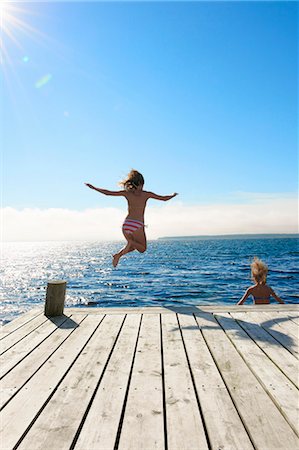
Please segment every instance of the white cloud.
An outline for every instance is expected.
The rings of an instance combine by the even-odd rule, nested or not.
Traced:
[[[158,204],[148,207],[146,215],[146,222],[148,226],[146,232],[149,239],[153,239],[163,236],[259,233],[298,233],[298,208],[297,199],[291,196],[274,197],[266,195],[247,202],[244,198],[244,203],[226,204],[194,205],[190,206],[177,202]],[[115,240],[122,239],[121,224],[126,214],[125,210],[114,208],[99,208],[80,211],[64,209],[31,209],[27,208],[20,210],[9,207],[1,209],[1,220],[3,227],[3,241],[81,240]]]

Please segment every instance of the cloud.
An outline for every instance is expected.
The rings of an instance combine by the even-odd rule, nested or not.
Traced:
[[[187,205],[177,202],[158,204],[148,207],[146,215],[147,235],[150,240],[163,236],[231,234],[272,233],[298,233],[298,208],[297,199],[291,196],[287,197],[283,196],[279,197],[267,196],[248,202],[244,199],[244,203],[199,205]],[[19,210],[11,207],[1,209],[1,218],[3,233],[3,241],[33,241],[56,240],[117,240],[122,239],[121,226],[127,211],[117,208],[97,208],[80,211],[64,209],[35,209],[27,208]]]

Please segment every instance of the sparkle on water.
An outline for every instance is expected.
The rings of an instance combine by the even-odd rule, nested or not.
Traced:
[[[145,254],[132,253],[121,259],[118,267],[114,270],[111,264],[111,255],[122,246],[122,242],[63,242],[7,243],[3,245],[2,263],[0,271],[2,283],[0,287],[3,299],[0,317],[4,323],[35,306],[44,304],[47,281],[55,279],[66,279],[67,285],[66,306],[85,306],[89,304],[108,307],[127,306],[161,306],[205,304],[235,304],[241,297],[248,286],[252,284],[250,277],[250,264],[254,255],[261,258],[269,265],[268,284],[288,303],[298,303],[298,239],[225,239],[169,241],[158,240],[149,242],[148,250]]]

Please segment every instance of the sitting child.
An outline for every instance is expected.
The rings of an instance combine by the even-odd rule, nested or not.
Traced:
[[[254,299],[254,304],[258,305],[263,304],[270,304],[270,296],[274,297],[275,300],[280,303],[284,303],[275,293],[271,287],[266,284],[266,280],[268,271],[268,266],[259,259],[255,257],[251,265],[251,269],[252,277],[256,284],[248,288],[242,298],[237,304],[242,305],[251,294]]]

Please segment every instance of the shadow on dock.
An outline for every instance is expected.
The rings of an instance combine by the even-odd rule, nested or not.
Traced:
[[[47,316],[47,320],[48,319],[59,328],[68,329],[74,329],[78,327],[80,325],[70,317],[64,314],[62,315],[53,317]]]
[[[271,327],[279,322],[289,321],[291,317],[278,317],[274,321],[273,319],[262,322],[259,324],[252,322],[221,315],[220,313],[216,313],[212,314],[201,310],[200,307],[192,306],[167,306],[166,308],[177,314],[188,315],[190,316],[201,317],[205,319],[205,321],[210,321],[212,325],[197,325],[184,327],[182,326],[173,328],[172,331],[176,331],[179,329],[195,330],[202,329],[212,329],[216,330],[220,327],[227,330],[232,330],[243,339],[245,335],[249,340],[251,339],[250,335],[246,332],[246,328],[250,328],[252,334],[258,336],[258,339],[266,342],[270,339],[273,345],[281,346],[282,342],[286,348],[294,346],[296,341],[289,335],[281,331],[271,329]],[[237,322],[241,327],[236,326]],[[273,339],[269,338],[271,335]]]

